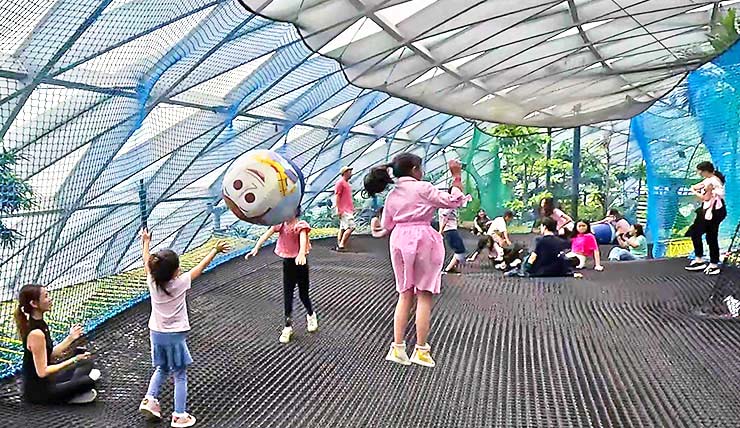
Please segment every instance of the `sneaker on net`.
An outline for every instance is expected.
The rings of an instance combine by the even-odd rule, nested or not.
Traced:
[[[717,266],[708,266],[704,271],[705,274],[708,275],[717,275],[721,273],[721,271],[719,267]]]
[[[462,272],[456,269],[453,269],[449,270],[445,270],[444,269],[443,274],[452,275],[461,275]]]
[[[425,346],[416,345],[414,351],[410,360],[411,362],[421,366],[433,368],[436,365],[430,354],[430,347],[427,343]]]
[[[733,296],[727,296],[724,301],[730,314],[732,318],[740,317],[740,300],[735,299]]]
[[[698,262],[695,260],[685,267],[685,270],[690,271],[704,271],[708,266],[708,265],[705,261]]]
[[[407,354],[406,350],[406,346],[405,342],[402,344],[398,344],[392,343],[389,351],[385,359],[388,361],[407,366],[411,365],[411,362]]]
[[[161,419],[161,409],[158,400],[153,398],[145,397],[142,401],[139,407],[139,412],[149,420],[157,420]]]
[[[85,404],[92,403],[97,397],[97,392],[94,388],[88,391],[75,396],[68,401],[69,404]]]
[[[280,343],[286,344],[289,343],[292,337],[293,331],[292,327],[285,327],[282,331],[280,336],[279,339]]]
[[[307,331],[310,332],[316,332],[318,329],[318,322],[316,313],[315,312],[311,315],[306,315],[307,321]]]
[[[172,417],[171,427],[176,428],[186,428],[194,426],[196,422],[196,418],[191,415],[186,413],[186,414],[178,416],[177,417],[174,413]]]

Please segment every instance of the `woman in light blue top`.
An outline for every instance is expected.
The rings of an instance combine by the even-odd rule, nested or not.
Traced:
[[[632,226],[629,235],[622,236],[618,236],[618,242],[620,246],[612,249],[608,257],[609,260],[614,261],[625,261],[646,259],[648,255],[648,250],[647,241],[644,235],[643,227],[639,223]]]

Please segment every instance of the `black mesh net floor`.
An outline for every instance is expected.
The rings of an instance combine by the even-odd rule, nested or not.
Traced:
[[[329,251],[330,241],[316,242],[311,257],[312,294],[320,320],[320,332],[306,334],[304,312],[296,296],[296,335],[288,346],[278,343],[282,317],[280,263],[268,250],[247,264],[239,258],[208,273],[196,283],[189,302],[193,329],[189,341],[195,362],[189,372],[189,409],[203,427],[648,427],[740,427],[740,323],[695,318],[691,313],[710,294],[713,279],[683,271],[681,260],[607,264],[604,274],[586,270],[584,279],[535,279],[507,278],[485,266],[472,266],[466,275],[445,277],[443,291],[434,309],[431,343],[438,368],[404,367],[383,361],[392,337],[392,315],[396,298],[386,242],[357,237],[355,253],[339,254]],[[136,411],[151,374],[147,323],[150,305],[143,303],[105,323],[90,341],[103,375],[98,403],[80,407],[39,407],[21,403],[15,379],[3,385],[0,410],[1,426],[74,427],[120,427],[169,426],[168,420],[150,425]],[[163,415],[172,412],[171,382],[161,396]]]

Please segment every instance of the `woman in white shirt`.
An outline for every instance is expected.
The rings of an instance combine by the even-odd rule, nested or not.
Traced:
[[[687,235],[691,237],[696,258],[685,268],[690,271],[702,271],[708,275],[716,275],[721,272],[718,266],[720,254],[718,238],[720,224],[725,218],[727,214],[725,203],[725,178],[723,174],[715,170],[713,163],[705,161],[697,165],[698,172],[705,180],[691,187],[691,192],[703,203],[697,212],[697,216]],[[709,265],[704,259],[704,250],[702,240],[703,234],[706,234],[706,240],[709,247],[710,257]]]

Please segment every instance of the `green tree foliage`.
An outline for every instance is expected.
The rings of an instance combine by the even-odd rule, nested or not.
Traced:
[[[0,154],[0,214],[2,217],[11,216],[23,210],[28,210],[33,206],[32,191],[30,185],[17,176],[13,171],[13,167],[21,158],[15,153],[4,149]],[[18,238],[22,236],[17,230],[7,226],[4,222],[0,220],[0,244],[4,247],[9,247],[14,245]]]
[[[568,141],[561,144],[555,149],[549,161],[545,156],[548,137],[543,129],[508,125],[499,125],[486,132],[499,138],[502,154],[502,177],[505,184],[510,187],[512,197],[503,205],[516,213],[518,217],[525,221],[537,211],[541,199],[545,197],[555,197],[566,210],[570,211],[573,166],[572,161],[572,143]],[[642,171],[626,171],[610,166],[609,139],[600,144],[594,144],[585,140],[582,146],[590,148],[581,152],[580,200],[579,213],[583,218],[600,219],[621,190],[625,182],[634,175],[644,172],[644,166]],[[550,189],[546,188],[545,177],[548,166],[550,170],[551,184]]]
[[[736,11],[730,8],[726,14],[717,16],[713,21],[711,31],[709,38],[712,47],[717,54],[725,51],[737,41],[740,36],[737,29]]]

